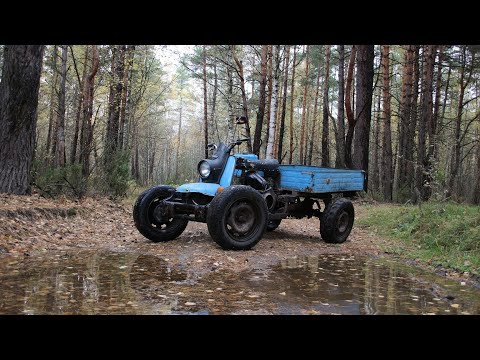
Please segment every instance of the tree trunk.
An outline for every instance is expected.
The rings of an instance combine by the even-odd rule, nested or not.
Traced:
[[[398,170],[397,193],[401,190],[405,188],[407,181],[407,153],[413,151],[413,149],[407,150],[407,141],[411,118],[412,100],[412,93],[413,73],[415,49],[415,45],[408,45],[405,50],[403,66],[402,67],[402,81],[401,96],[399,108],[399,126],[398,165]]]
[[[472,200],[473,204],[480,205],[480,142],[478,142],[477,147],[477,157],[476,178],[476,183]],[[479,119],[479,126],[480,124],[480,117]],[[479,133],[478,131],[477,134]]]
[[[21,195],[30,194],[31,190],[30,184],[32,160],[34,155],[37,115],[38,97],[44,49],[45,45],[5,45],[4,50],[4,55],[2,71],[2,78],[0,84],[0,193],[11,193]]]
[[[253,149],[252,148],[250,128],[248,116],[248,110],[246,94],[245,90],[245,86],[244,69],[242,61],[239,60],[236,54],[235,47],[234,45],[231,45],[231,52],[238,69],[237,73],[239,77],[242,97],[243,115],[246,119],[245,127],[246,137],[250,139],[247,142],[247,148],[249,153],[252,153]]]
[[[418,119],[418,102],[420,74],[420,66],[421,66],[419,54],[420,46],[416,45],[414,48],[414,68],[412,90],[412,98],[410,114],[411,114],[410,126],[408,127],[406,149],[406,171],[407,187],[410,191],[410,197],[416,202],[417,193],[414,189],[415,171],[414,153],[413,149],[415,148],[415,137]]]
[[[379,151],[380,147],[380,131],[381,133],[380,124],[380,120],[381,116],[380,111],[380,89],[377,89],[377,107],[372,134],[374,139],[374,144],[372,160],[371,178],[371,189],[375,192],[379,192],[380,186],[380,173],[379,169],[380,161]]]
[[[282,105],[282,109],[280,121],[280,126],[278,144],[278,154],[277,158],[280,164],[283,160],[283,142],[285,127],[286,108],[288,89],[288,68],[290,57],[290,46],[286,45],[284,50],[286,55],[285,58],[284,75]],[[293,93],[292,96],[293,98]]]
[[[455,138],[453,155],[451,160],[450,175],[448,183],[447,194],[448,197],[454,195],[454,187],[456,178],[458,174],[458,171],[462,161],[461,156],[462,138],[461,127],[463,112],[465,104],[464,101],[465,91],[471,79],[474,66],[474,57],[475,53],[472,53],[471,67],[468,75],[466,77],[466,69],[468,61],[467,49],[467,45],[462,45],[462,55],[460,71],[460,93],[458,102],[455,131]]]
[[[228,110],[229,115],[227,141],[228,141],[230,142],[236,140],[232,137],[234,137],[234,125],[235,117],[233,108],[232,104],[233,90],[233,80],[232,73],[230,67],[227,67],[226,72],[227,72],[228,88],[227,96]]]
[[[430,159],[434,158],[433,162],[435,163],[438,158],[437,138],[438,132],[438,128],[440,105],[441,100],[442,80],[442,74],[444,46],[440,45],[439,50],[437,70],[437,74],[435,90],[435,99],[433,112],[432,125],[432,133],[429,139],[428,156]]]
[[[86,117],[87,109],[89,105],[89,100],[88,95],[87,84],[89,77],[90,73],[88,71],[89,66],[88,62],[90,47],[89,45],[85,45],[85,60],[86,60],[85,64],[87,75],[84,82],[83,81],[83,86],[81,90],[82,94],[81,95],[83,99],[83,103],[81,111],[80,128],[79,154],[79,163],[82,167],[82,175],[84,175],[83,171],[85,155],[87,134],[88,128],[87,130]],[[93,45],[92,47],[92,58],[93,56]]]
[[[281,77],[280,66],[280,61],[279,63],[278,73],[277,76],[277,85],[278,89],[277,96],[277,103],[276,107],[275,128],[274,144],[273,151],[274,157],[277,158],[278,156],[278,147],[279,131],[280,125],[281,109],[280,107],[283,102],[283,82]],[[285,63],[284,58],[283,63]]]
[[[139,182],[141,181],[140,176],[139,154],[139,149],[138,142],[137,138],[135,138],[134,153],[133,172],[133,177]],[[168,157],[169,156],[164,157],[167,159]]]
[[[129,78],[129,70],[133,65],[133,61],[135,45],[131,45],[126,47],[125,62],[123,74],[122,85],[122,91],[120,108],[119,125],[119,139],[118,141],[120,150],[125,148],[124,138],[125,138],[126,119],[127,103],[130,90],[128,86]]]
[[[444,95],[442,103],[441,115],[439,115],[436,134],[436,147],[439,144],[445,143],[443,132],[445,115],[447,104],[447,100],[450,82],[452,67],[449,63],[448,69],[444,92]],[[438,162],[440,157],[439,150],[434,152],[436,162]],[[445,169],[447,166],[445,164]],[[447,162],[448,164],[448,159]]]
[[[303,96],[302,115],[301,125],[300,140],[300,156],[299,154],[300,161],[302,164],[304,157],[304,141],[305,135],[306,113],[306,107],[308,92],[308,88],[309,66],[309,45],[307,45],[306,48],[306,53],[305,60],[306,58],[305,79],[304,92]]]
[[[291,93],[290,110],[290,114],[289,135],[290,135],[289,142],[289,159],[288,163],[292,165],[293,157],[293,144],[294,138],[293,133],[294,135],[293,128],[294,128],[293,121],[294,99],[294,90],[295,80],[296,58],[296,47],[294,44],[294,50],[292,68],[292,72]]]
[[[354,108],[352,104],[352,88],[353,74],[355,65],[357,48],[354,44],[353,44],[350,56],[348,67],[346,83],[345,106],[348,124],[348,127],[345,144],[345,164],[347,168],[353,168],[352,151],[352,145],[355,126],[357,121],[354,116]]]
[[[127,87],[128,91],[127,96],[125,107],[124,132],[123,137],[123,149],[131,150],[129,144],[131,133],[130,129],[135,118],[135,114],[136,106],[138,102],[132,98],[132,91],[135,87],[132,86],[132,80],[134,77],[134,64],[136,45],[130,45],[129,60],[129,68],[127,82]]]
[[[264,151],[264,157],[266,157],[266,146],[268,141],[269,129],[268,129],[271,110],[271,104],[273,89],[273,61],[273,55],[272,53],[273,49],[273,45],[268,45],[268,52],[267,59],[268,57],[267,68],[267,92],[268,94],[266,106],[267,106],[266,115],[267,119],[266,124],[266,130],[264,136],[263,144],[265,144],[263,149]]]
[[[182,91],[182,87],[180,90],[180,103],[179,116],[179,120],[177,138],[175,162],[175,180],[178,181],[179,171],[178,173],[179,159],[179,155],[181,140],[181,136],[182,118],[183,102],[183,98],[181,93]]]
[[[267,72],[267,65],[268,45],[263,45],[261,52],[261,64],[260,77],[259,98],[259,102],[257,114],[256,119],[256,123],[254,139],[253,148],[253,153],[259,155],[260,149],[260,144],[262,132],[264,116],[265,112],[266,94]]]
[[[257,57],[253,56],[252,65],[251,86],[251,91],[252,93],[250,98],[251,100],[254,96],[255,92],[255,74],[256,58]]]
[[[417,157],[416,188],[420,193],[423,201],[429,200],[431,193],[431,185],[433,172],[431,155],[433,155],[433,149],[426,154],[426,134],[428,131],[429,141],[433,145],[434,130],[433,119],[433,105],[432,101],[433,89],[433,79],[434,65],[436,49],[436,45],[425,45],[423,56],[422,94],[421,104],[422,110],[421,117],[419,123],[419,132],[418,136]]]
[[[374,73],[373,69],[374,61],[374,45],[358,45],[357,54],[356,97],[356,128],[354,138],[354,144],[355,148],[353,161],[356,168],[361,169],[368,173],[369,140],[371,116],[371,110],[373,90],[373,81]]]
[[[383,151],[382,162],[382,179],[384,194],[384,201],[392,201],[393,172],[392,169],[392,148],[391,125],[391,108],[390,79],[389,45],[384,45],[382,48],[381,66],[383,78],[383,110],[384,126],[382,146]]]
[[[108,110],[106,131],[105,142],[105,165],[107,162],[107,158],[111,157],[113,145],[112,122],[115,116],[115,104],[116,78],[116,63],[118,56],[118,50],[117,46],[111,45],[111,56],[109,89],[108,104]]]
[[[57,94],[57,83],[58,79],[57,62],[58,53],[57,49],[57,45],[54,45],[53,56],[53,65],[52,69],[53,75],[53,79],[51,84],[50,103],[49,125],[48,129],[46,149],[46,165],[51,165],[50,161],[54,156],[54,150],[53,143],[55,143],[53,134],[57,135],[56,134],[56,125],[55,127],[56,119],[56,110],[55,112],[56,103],[55,98]]]
[[[320,85],[320,79],[321,71],[320,60],[319,63],[317,74],[316,85],[315,90],[314,107],[312,123],[312,135],[310,138],[310,142],[308,150],[308,158],[307,165],[311,166],[313,157],[313,153],[314,139],[316,123],[318,104],[319,93]],[[322,140],[323,142],[323,137]]]
[[[83,88],[84,86],[87,73],[88,47],[85,47],[84,61],[83,65],[82,78],[79,84],[78,106],[77,107],[75,124],[74,137],[72,141],[72,145],[70,157],[70,163],[73,164],[76,162],[77,147],[80,128],[80,122],[82,111],[82,107],[84,102],[84,98],[83,94],[84,94]],[[72,51],[72,59],[73,57],[73,49]]]
[[[322,156],[321,165],[326,167],[330,166],[329,136],[328,107],[329,77],[329,68],[330,50],[330,46],[326,44],[325,53],[325,73],[324,84],[323,91],[324,89],[323,100],[323,114],[322,149]]]
[[[275,131],[276,127],[277,105],[278,92],[279,60],[279,53],[280,45],[275,45],[277,46],[273,46],[272,53],[273,59],[274,57],[273,64],[274,68],[272,70],[273,74],[272,87],[272,96],[270,110],[270,116],[268,130],[268,137],[266,155],[266,159],[274,159],[274,152],[273,154]]]
[[[115,154],[117,151],[119,143],[119,134],[120,112],[123,88],[125,58],[126,46],[124,45],[119,45],[113,48],[113,59],[112,57],[113,69],[112,80],[111,85],[109,103],[109,112],[106,139],[106,150],[105,163],[108,164],[111,160],[111,156]]]
[[[335,166],[338,168],[345,168],[345,133],[344,110],[345,105],[344,102],[344,59],[345,55],[344,50],[344,45],[338,45],[339,60],[338,85],[338,114],[336,140],[336,161]]]
[[[300,161],[302,165],[306,165],[307,161],[308,149],[308,145],[309,137],[311,129],[309,127],[310,114],[312,98],[311,99],[310,92],[311,90],[309,86],[309,92],[308,90],[307,97],[305,123],[305,139],[303,149],[304,147],[304,156]]]
[[[209,136],[210,140],[210,141],[214,141],[215,135],[215,130],[216,128],[218,134],[218,127],[217,130],[215,125],[217,124],[215,117],[216,113],[215,114],[216,108],[217,97],[218,87],[218,79],[216,63],[215,60],[213,65],[214,75],[214,85],[213,89],[211,107],[210,118],[210,122],[209,129],[211,129]]]
[[[67,65],[68,45],[62,45],[61,62],[60,83],[60,87],[58,97],[57,127],[56,132],[56,145],[54,161],[54,167],[61,167],[65,166],[65,108],[66,86]]]
[[[205,158],[209,158],[208,149],[208,142],[209,144],[208,135],[208,125],[207,96],[207,86],[206,63],[206,47],[207,46],[203,45],[203,60],[202,64],[203,72],[203,89],[204,119],[204,148]]]
[[[398,164],[398,160],[399,152],[398,154],[399,146],[398,135],[397,137],[397,141],[395,142],[394,143],[392,138],[392,146],[394,146],[394,149],[392,155],[393,164],[392,165],[393,184],[392,191],[392,201],[393,199],[393,189],[398,189],[398,169],[399,171],[397,164]]]
[[[151,153],[149,166],[148,179],[149,184],[150,184],[154,183],[154,179],[153,175],[154,169],[154,164],[156,152],[155,142],[152,147],[152,153]]]
[[[80,161],[82,164],[82,174],[85,178],[89,176],[90,172],[90,154],[92,149],[93,137],[93,127],[91,122],[93,114],[93,98],[94,82],[99,66],[99,58],[97,46],[93,45],[92,48],[92,61],[90,73],[86,80],[84,88],[84,96],[83,119],[82,123],[81,146]]]

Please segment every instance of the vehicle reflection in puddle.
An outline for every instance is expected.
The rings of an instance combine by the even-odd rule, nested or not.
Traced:
[[[190,273],[185,269],[172,267],[166,260],[156,256],[127,253],[80,251],[76,252],[49,253],[29,258],[7,256],[0,258],[0,314],[480,314],[480,290],[460,284],[397,262],[351,255],[322,255],[287,259],[272,267],[237,273],[221,270],[202,275]]]

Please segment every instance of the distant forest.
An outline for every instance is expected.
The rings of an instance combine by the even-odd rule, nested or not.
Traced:
[[[206,144],[230,141],[237,137],[250,137],[251,141],[242,146],[241,150],[256,153],[262,158],[276,158],[283,164],[298,164],[363,169],[368,172],[368,194],[377,200],[415,203],[431,199],[480,203],[480,67],[478,47],[466,45],[211,45],[181,46],[121,45],[7,45],[0,48],[0,192],[27,194],[35,187],[43,196],[125,195],[133,187],[144,187],[155,184],[179,184],[198,179],[197,162],[209,154]],[[235,127],[235,119],[240,116],[248,118],[245,125]]]

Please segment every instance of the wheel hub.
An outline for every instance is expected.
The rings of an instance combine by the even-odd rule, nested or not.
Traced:
[[[153,219],[156,224],[159,225],[167,223],[169,219],[166,213],[166,208],[163,206],[162,205],[161,201],[159,204],[155,206],[153,213]]]
[[[341,233],[345,232],[348,227],[349,221],[349,217],[347,212],[343,211],[339,217],[337,223],[337,228],[340,233]]]
[[[255,222],[254,211],[253,207],[250,204],[242,202],[244,203],[237,203],[232,206],[230,210],[230,213],[227,219],[227,224],[231,227],[233,232],[243,235],[247,234],[253,227]]]

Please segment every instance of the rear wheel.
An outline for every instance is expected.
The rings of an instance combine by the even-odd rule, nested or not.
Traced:
[[[341,198],[329,203],[322,215],[320,225],[320,230],[321,236],[326,243],[343,243],[349,235],[352,229],[354,221],[354,210],[353,203],[349,200]]]
[[[164,200],[171,198],[176,189],[168,186],[160,185],[147,190],[140,195],[137,199],[134,206],[133,215],[135,225],[139,232],[153,242],[162,242],[172,240],[179,236],[185,229],[188,223],[188,220],[174,218],[166,215],[162,204]]]
[[[267,226],[268,212],[264,198],[256,190],[247,186],[239,185],[228,187],[215,196],[208,208],[207,217],[207,224],[209,232],[215,242],[225,249],[245,250],[254,247],[262,237]]]

